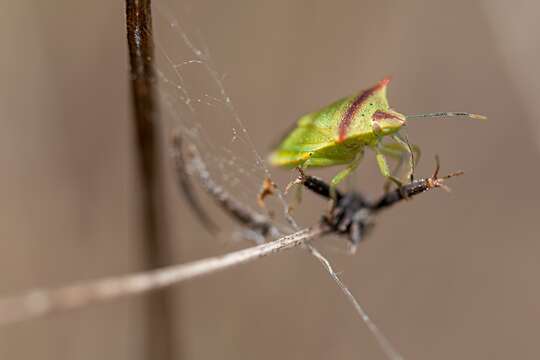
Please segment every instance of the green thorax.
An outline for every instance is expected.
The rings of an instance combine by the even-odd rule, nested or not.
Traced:
[[[339,100],[315,112],[305,115],[299,119],[296,127],[281,143],[270,159],[274,165],[290,165],[288,159],[298,159],[306,153],[322,151],[333,158],[341,151],[345,159],[359,151],[363,146],[375,144],[382,137],[400,129],[396,126],[386,126],[395,119],[399,119],[401,126],[404,121],[405,117],[389,108],[386,96],[386,89],[389,79],[384,79],[373,87],[351,96]]]

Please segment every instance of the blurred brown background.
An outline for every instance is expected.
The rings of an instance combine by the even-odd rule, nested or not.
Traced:
[[[444,170],[464,169],[467,176],[451,181],[452,193],[434,192],[390,210],[378,219],[378,228],[353,257],[328,247],[324,249],[356,296],[406,359],[538,359],[540,245],[538,241],[540,125],[535,104],[540,93],[538,24],[536,18],[540,5],[533,1],[442,1],[423,1],[188,1],[189,20],[199,27],[218,67],[227,74],[225,85],[255,143],[263,153],[293,119],[336,98],[365,87],[390,73],[394,78],[388,93],[393,107],[407,114],[443,110],[463,110],[486,114],[491,120],[481,123],[460,119],[411,121],[408,134],[425,154],[418,175],[431,174],[434,154],[440,154]],[[99,0],[91,2],[56,1],[53,5],[33,0],[0,3],[0,42],[2,46],[0,96],[0,161],[2,172],[0,187],[0,294],[8,295],[36,287],[46,287],[140,270],[143,262],[128,87],[123,3]],[[372,336],[319,264],[300,249],[174,287],[175,359],[385,358]],[[56,315],[0,329],[0,359],[143,359],[146,343],[143,298],[131,298]],[[196,223],[174,188],[169,170],[165,183],[167,199],[165,222],[173,262],[183,262],[226,252],[241,245],[214,240]],[[361,188],[377,194],[380,178],[369,159],[360,178]],[[278,170],[281,182],[291,175]]]

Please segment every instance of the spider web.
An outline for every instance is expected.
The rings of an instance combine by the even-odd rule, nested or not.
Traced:
[[[242,121],[225,89],[224,80],[225,76],[214,63],[209,49],[195,24],[191,23],[188,8],[174,8],[164,0],[154,5],[154,21],[157,68],[156,72],[160,81],[159,88],[163,116],[169,121],[169,130],[176,130],[181,132],[184,141],[196,147],[210,174],[214,181],[243,204],[259,212],[264,212],[257,204],[257,197],[265,178],[272,178],[270,169],[266,165],[264,157],[250,137],[248,128]],[[377,340],[381,349],[389,359],[402,359],[401,355],[395,350],[389,341],[371,320],[365,311],[343,283],[326,258],[311,245],[307,245],[307,250],[320,261],[353,306],[370,331]],[[275,226],[283,232],[289,233],[300,228],[288,213],[288,205],[281,190],[276,189],[276,196],[269,197],[266,201],[266,213],[271,215]],[[222,237],[230,237],[231,232],[222,231]],[[230,226],[235,226],[234,222],[229,221]]]
[[[261,209],[256,201],[265,177],[271,179],[271,173],[265,162],[264,156],[258,150],[225,89],[224,80],[225,76],[214,63],[210,51],[196,27],[186,21],[187,16],[180,18],[177,11],[173,11],[161,2],[155,9],[156,54],[157,66],[156,72],[159,79],[159,90],[163,113],[169,124],[169,129],[180,132],[185,142],[195,147],[204,162],[213,180],[240,202],[253,210],[271,215],[276,226],[287,233],[297,227],[295,221],[287,213],[287,204],[281,191],[277,188],[275,195],[265,199],[265,209]]]

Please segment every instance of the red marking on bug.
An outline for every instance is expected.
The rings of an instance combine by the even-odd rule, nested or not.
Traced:
[[[396,119],[402,121],[404,121],[399,116],[382,111],[378,110],[372,115],[372,118],[375,122],[386,119]]]
[[[340,122],[339,127],[339,131],[338,142],[342,142],[346,139],[347,131],[356,113],[367,99],[377,91],[379,91],[388,85],[390,81],[390,77],[386,77],[380,81],[376,85],[371,88],[364,91],[354,100],[348,108]]]

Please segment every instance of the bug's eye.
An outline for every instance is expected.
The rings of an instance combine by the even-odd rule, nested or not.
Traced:
[[[400,129],[405,123],[405,117],[399,113],[391,111],[387,112],[385,111],[377,110],[372,116],[373,123],[373,127],[375,132],[380,132],[387,133],[394,132]]]

